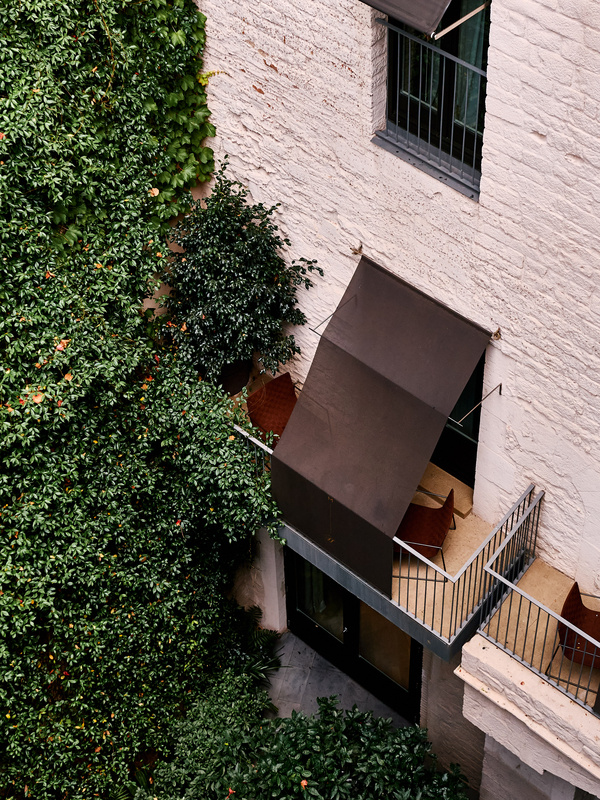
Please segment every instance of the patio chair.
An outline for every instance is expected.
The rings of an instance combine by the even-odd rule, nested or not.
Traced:
[[[272,432],[274,436],[272,447],[275,447],[289,419],[297,401],[295,390],[290,374],[286,372],[281,374],[247,397],[248,414],[253,425],[261,431],[264,441],[267,433]]]
[[[430,560],[439,552],[441,554],[443,569],[446,570],[443,548],[443,544],[450,529],[456,529],[454,514],[454,490],[451,489],[442,506],[434,508],[411,503],[408,508],[395,536],[414,548],[417,552]],[[431,493],[418,490],[426,495]]]
[[[561,612],[561,617],[584,632],[593,639],[600,641],[600,613],[584,605],[578,583],[575,581],[564,602]],[[558,638],[559,642],[552,657],[553,661],[559,646],[563,649],[564,657],[573,662],[592,668],[600,668],[600,647],[596,647],[563,623],[558,622]]]

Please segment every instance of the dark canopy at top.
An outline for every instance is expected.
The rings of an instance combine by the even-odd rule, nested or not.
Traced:
[[[322,337],[299,400],[272,458],[273,489],[286,521],[377,588],[389,595],[391,583],[392,541],[452,409],[479,360],[490,334],[363,257],[342,299]]]
[[[362,0],[368,5],[428,35],[434,34],[451,0]]]

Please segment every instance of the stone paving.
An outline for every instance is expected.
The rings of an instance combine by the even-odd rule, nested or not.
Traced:
[[[317,698],[336,694],[339,699],[339,706],[345,709],[351,709],[355,703],[361,711],[371,710],[377,716],[390,717],[397,726],[410,724],[399,715],[322,657],[292,633],[288,632],[281,636],[279,653],[282,666],[271,678],[269,693],[280,717],[290,717],[292,710],[313,713],[317,711]]]

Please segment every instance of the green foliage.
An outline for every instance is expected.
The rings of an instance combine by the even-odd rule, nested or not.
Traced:
[[[9,224],[0,233],[6,247],[14,239],[29,241],[31,253],[76,246],[86,225],[86,243],[91,245],[89,225],[99,236],[110,232],[122,238],[129,228],[129,219],[152,210],[154,218],[164,220],[189,207],[188,189],[199,180],[208,180],[213,169],[212,151],[201,143],[214,134],[200,81],[205,18],[197,12],[191,0],[147,0],[30,0],[0,4],[0,30],[4,44],[0,52],[0,130],[3,134],[0,204],[11,211]],[[153,188],[160,190],[156,197],[148,193]]]
[[[248,203],[248,190],[239,183],[226,178],[226,161],[217,172],[215,186],[205,204],[197,203],[174,231],[173,241],[185,251],[178,253],[162,278],[176,287],[176,291],[164,301],[170,312],[169,329],[183,359],[197,368],[203,368],[208,379],[216,378],[224,365],[252,358],[256,351],[263,368],[274,372],[295,354],[300,352],[293,335],[283,333],[284,324],[303,325],[307,318],[297,306],[297,288],[313,286],[308,273],[314,271],[323,272],[314,262],[302,259],[287,266],[280,251],[290,242],[280,236],[273,218],[277,207]]]
[[[253,691],[247,678],[228,675],[226,680],[193,709],[185,721],[179,723],[175,759],[157,768],[152,794],[162,800],[214,800],[235,796],[235,800],[256,800],[270,797],[279,800],[307,797],[335,800],[345,798],[356,800],[466,800],[458,770],[446,773],[436,771],[425,732],[417,727],[394,729],[389,721],[355,709],[345,712],[337,708],[335,698],[319,699],[319,714],[314,716],[293,712],[291,718],[266,720],[261,718],[269,699]]]
[[[183,712],[190,698],[224,665],[244,663],[243,644],[224,593],[233,567],[255,527],[271,523],[276,513],[266,478],[256,476],[251,457],[230,430],[237,411],[181,359],[154,344],[152,327],[139,310],[166,258],[163,221],[190,206],[189,186],[209,176],[213,155],[201,142],[211,131],[200,74],[204,19],[191,0],[25,0],[0,5],[0,257],[2,265],[0,333],[0,626],[0,790],[5,798],[80,798],[107,793],[124,780],[134,759],[153,749],[166,753],[171,745],[167,721]]]

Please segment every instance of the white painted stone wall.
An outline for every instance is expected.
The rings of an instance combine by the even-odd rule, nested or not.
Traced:
[[[461,667],[455,672],[465,683],[463,710],[464,717],[486,734],[484,769],[481,788],[482,800],[494,800],[498,797],[532,800],[538,791],[545,800],[562,800],[571,785],[600,798],[600,719],[559,692],[547,682],[481,636],[477,635],[463,647]],[[507,795],[494,795],[504,769]],[[508,791],[512,780],[515,786],[531,787],[531,794],[523,789],[512,794]]]
[[[483,765],[485,734],[477,727],[464,717],[462,711],[465,685],[455,673],[460,661],[459,655],[451,663],[445,662],[430,651],[425,649],[423,655],[420,725],[428,730],[428,736],[439,763],[444,768],[448,770],[453,763],[458,763],[470,786],[475,792],[479,791]]]
[[[576,791],[574,787],[557,777],[548,773],[540,774],[526,765],[519,758],[488,736],[486,737],[484,767],[479,800],[497,800],[504,798],[515,800],[574,800]]]
[[[360,257],[352,252],[358,249],[419,288],[503,337],[489,346],[484,387],[503,382],[503,394],[490,396],[483,411],[474,510],[494,523],[531,481],[547,491],[540,541],[545,557],[581,582],[588,591],[600,590],[600,280],[600,229],[597,210],[600,197],[600,2],[589,0],[493,0],[483,172],[480,202],[472,201],[370,142],[372,133],[383,114],[385,42],[374,11],[357,0],[197,0],[208,18],[205,69],[225,71],[210,80],[209,100],[218,131],[217,154],[229,153],[233,174],[248,184],[256,201],[281,202],[281,227],[291,240],[290,257],[317,257],[327,276],[301,300],[312,326],[332,313]],[[295,377],[303,379],[318,341],[307,327],[296,332],[304,354],[291,367]]]
[[[260,623],[262,628],[279,632],[287,630],[286,600],[283,550],[282,545],[271,539],[265,529],[260,529],[254,538],[252,560],[249,565],[244,565],[238,570],[232,591],[232,595],[238,604],[247,609],[257,605],[262,611]]]

